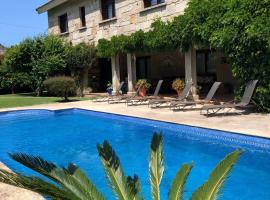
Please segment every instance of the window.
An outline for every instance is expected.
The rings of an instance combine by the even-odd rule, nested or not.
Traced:
[[[212,74],[216,73],[216,53],[212,51],[208,50],[203,51],[203,50],[201,51],[197,51],[196,57],[197,73],[200,74]]]
[[[80,15],[81,27],[86,27],[86,20],[85,7],[81,7],[80,10]]]
[[[144,0],[144,6],[145,8],[153,6],[164,3],[166,1],[164,0]]]
[[[115,17],[115,0],[101,0],[102,6],[101,5],[102,9],[102,16],[103,20],[105,20],[110,19]]]
[[[60,33],[64,33],[68,32],[68,18],[67,14],[66,14],[59,16],[59,23]]]

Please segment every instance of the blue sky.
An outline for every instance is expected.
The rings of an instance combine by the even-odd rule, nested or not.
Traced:
[[[35,9],[41,5],[47,2],[47,0],[1,0],[0,5],[0,43],[6,46],[10,46],[18,43],[27,37],[32,37],[37,35],[41,33],[47,33],[47,28],[48,24],[47,19],[47,15],[46,13],[39,15]]]

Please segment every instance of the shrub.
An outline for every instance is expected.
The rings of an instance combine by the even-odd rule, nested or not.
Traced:
[[[173,89],[178,92],[178,91],[182,91],[183,90],[185,85],[185,81],[182,79],[178,78],[174,80],[172,84],[172,89]]]
[[[135,87],[136,88],[138,89],[140,86],[142,90],[143,89],[147,90],[151,87],[151,83],[146,79],[139,79],[136,84]]]
[[[61,97],[66,101],[68,101],[68,97],[71,96],[75,95],[76,91],[76,85],[74,79],[70,77],[60,76],[58,77],[56,77],[50,78],[44,81],[44,87],[47,89],[48,93],[56,96]]]

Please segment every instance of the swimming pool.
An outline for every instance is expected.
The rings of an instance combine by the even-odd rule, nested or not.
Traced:
[[[270,140],[266,139],[241,135],[219,131],[143,119],[110,114],[76,109],[54,111],[34,110],[0,113],[0,160],[16,171],[24,172],[29,174],[33,173],[10,159],[6,152],[21,152],[40,156],[47,160],[52,161],[62,166],[72,162],[81,167],[108,199],[114,199],[105,179],[105,175],[96,149],[96,144],[108,140],[114,148],[119,156],[126,175],[136,174],[140,177],[143,193],[146,199],[150,199],[150,188],[148,180],[148,159],[149,145],[154,131],[163,131],[165,158],[165,171],[161,186],[162,200],[167,196],[172,180],[182,163],[194,162],[194,167],[187,182],[185,197],[190,196],[193,191],[204,182],[215,165],[227,154],[238,148],[242,148],[246,151],[235,167],[225,187],[222,199],[227,200],[235,199],[240,200],[261,200],[270,199]]]

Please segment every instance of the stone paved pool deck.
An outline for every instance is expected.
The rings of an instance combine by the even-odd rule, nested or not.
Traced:
[[[193,110],[174,112],[167,108],[157,109],[150,109],[147,105],[133,106],[127,106],[124,104],[109,104],[106,102],[95,103],[90,101],[85,101],[66,103],[58,103],[25,107],[19,107],[7,109],[0,109],[0,112],[33,109],[40,109],[57,110],[62,109],[77,108],[110,113],[131,116],[176,123],[207,128],[220,130],[255,136],[270,138],[270,115],[266,114],[254,113],[242,115],[231,115],[208,117],[201,115],[199,109]],[[38,200],[43,198],[33,193],[12,187],[2,184],[0,184],[0,200]]]

